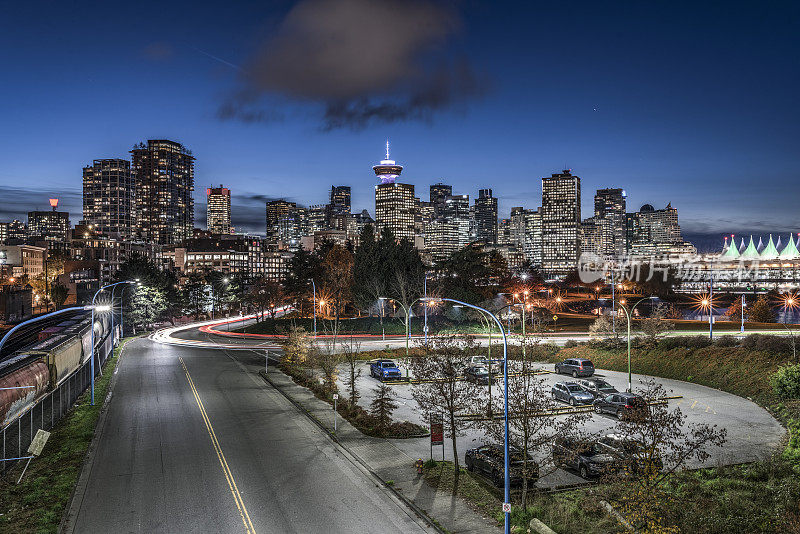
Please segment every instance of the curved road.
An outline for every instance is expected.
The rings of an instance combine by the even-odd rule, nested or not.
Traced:
[[[427,532],[432,530],[363,469],[295,407],[256,374],[264,364],[263,352],[201,348],[194,345],[166,344],[141,337],[127,344],[117,370],[116,382],[105,417],[98,428],[97,447],[86,467],[85,487],[79,486],[71,510],[67,532],[290,532],[307,533],[356,532]]]

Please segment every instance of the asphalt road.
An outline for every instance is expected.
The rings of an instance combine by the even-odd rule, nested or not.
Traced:
[[[424,532],[424,524],[388,490],[377,485],[375,480],[278,392],[268,386],[256,373],[263,365],[263,354],[158,344],[148,339],[137,339],[126,347],[98,446],[92,459],[85,492],[76,497],[74,532],[260,532],[336,533],[341,532]]]

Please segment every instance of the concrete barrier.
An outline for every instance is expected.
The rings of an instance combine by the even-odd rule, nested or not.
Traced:
[[[539,534],[558,534],[551,529],[541,521],[535,518],[530,521],[529,528],[530,526],[529,532],[535,532]]]

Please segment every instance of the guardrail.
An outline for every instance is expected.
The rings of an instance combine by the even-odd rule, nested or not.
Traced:
[[[82,393],[87,389],[91,382],[91,358],[89,358],[57,387],[38,400],[35,404],[22,413],[0,430],[0,439],[2,443],[2,458],[18,458],[26,456],[25,452],[32,441],[38,429],[49,430],[67,413]],[[96,353],[99,365],[95,369],[98,375],[102,373],[102,367],[114,350],[111,341],[112,332],[109,331],[97,345]],[[0,466],[0,474],[12,467],[17,461],[1,461]]]

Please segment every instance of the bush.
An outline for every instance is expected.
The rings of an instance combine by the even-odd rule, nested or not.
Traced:
[[[664,350],[669,350],[677,348],[698,349],[710,346],[713,342],[706,336],[695,336],[691,337],[674,337],[662,339],[658,344],[658,348]]]
[[[772,335],[754,334],[750,334],[741,341],[741,346],[746,349],[774,353],[788,354],[792,352],[791,342],[785,337]]]
[[[568,339],[564,345],[565,348],[571,348],[579,346],[577,341],[573,339]]]
[[[791,399],[800,398],[800,364],[791,364],[782,366],[774,373],[770,376],[770,383],[776,396],[787,399]]]
[[[720,336],[715,340],[715,345],[719,347],[734,347],[738,345],[738,341],[735,337],[731,336]]]

